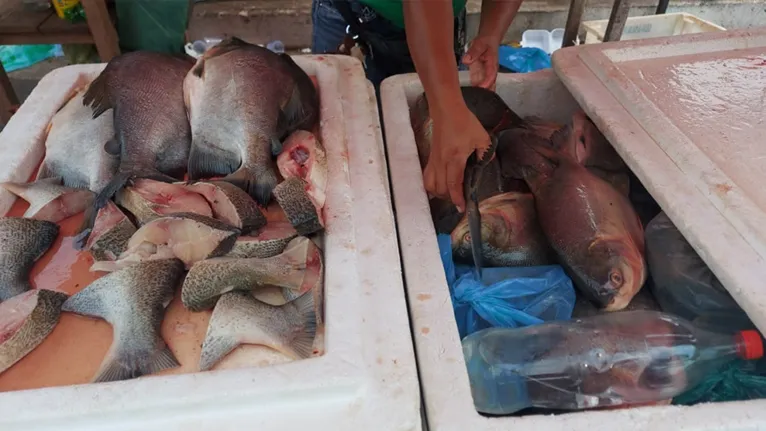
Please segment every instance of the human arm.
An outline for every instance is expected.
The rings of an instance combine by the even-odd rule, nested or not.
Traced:
[[[463,192],[463,179],[466,162],[469,156],[478,148],[481,156],[490,143],[488,134],[467,107],[461,93],[453,47],[454,33],[452,2],[448,0],[410,0],[403,2],[403,7],[408,46],[419,76],[423,84],[433,124],[433,141],[427,165],[424,171],[424,184],[427,191],[437,197],[448,198],[462,211],[465,207]]]
[[[505,33],[519,10],[522,0],[483,0],[482,4],[479,30],[463,59],[463,63],[469,67],[472,85],[490,89],[494,89],[498,71],[498,49]]]

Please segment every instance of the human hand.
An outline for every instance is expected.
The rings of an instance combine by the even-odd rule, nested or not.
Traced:
[[[497,76],[499,68],[499,61],[498,56],[499,42],[495,42],[495,38],[479,35],[472,41],[470,46],[462,61],[465,65],[469,67],[469,72],[472,85],[489,89],[494,91]]]
[[[443,114],[432,114],[433,122],[433,139],[429,157],[424,173],[424,184],[426,191],[437,197],[451,200],[457,207],[460,212],[464,212],[465,204],[463,188],[464,173],[467,160],[475,150],[479,158],[483,157],[490,144],[489,135],[472,112],[463,103]]]

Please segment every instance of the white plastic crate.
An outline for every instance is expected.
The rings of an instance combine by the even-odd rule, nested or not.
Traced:
[[[723,27],[690,14],[684,13],[666,13],[666,14],[630,17],[627,20],[620,40],[629,40],[710,32],[726,31]],[[608,25],[608,19],[581,22],[580,34],[585,33],[584,43],[588,44],[602,42]]]
[[[324,356],[261,368],[255,355],[240,360],[240,368],[200,373],[152,376],[131,380],[0,393],[0,430],[180,430],[212,429],[305,430],[417,430],[421,428],[419,389],[403,287],[383,144],[374,92],[358,61],[347,57],[313,56],[295,58],[296,62],[317,79],[321,101],[321,139],[328,153],[328,187],[325,211],[326,227],[324,246],[326,326]],[[0,134],[0,181],[24,181],[32,175],[44,152],[44,135],[48,122],[73,88],[96,76],[105,65],[82,65],[55,70],[44,78]],[[13,196],[0,194],[0,214],[6,213],[13,203]]]
[[[399,239],[427,422],[430,429],[435,431],[456,430],[504,430],[527,431],[554,430],[581,431],[649,430],[656,431],[751,430],[766,429],[766,400],[698,405],[689,407],[659,406],[614,410],[588,411],[557,415],[532,415],[517,417],[488,417],[478,414],[474,407],[465,363],[425,190],[414,137],[409,117],[409,108],[423,89],[417,75],[403,75],[387,79],[382,85],[381,98]],[[631,124],[629,129],[621,130],[631,118],[620,116],[618,105],[603,103],[606,96],[586,91],[581,85],[578,97],[586,111],[603,130],[607,126],[620,132],[605,132],[631,168],[642,166],[639,178],[655,174],[657,181],[646,185],[651,193],[665,193],[660,203],[688,237],[706,226],[710,236],[706,242],[691,241],[709,265],[713,259],[721,264],[711,267],[759,327],[763,330],[766,317],[765,305],[752,283],[759,275],[764,280],[764,267],[725,219],[710,215],[716,210],[690,183],[681,169],[651,141],[633,142],[642,129]],[[553,70],[527,74],[500,74],[497,81],[497,93],[521,116],[538,116],[545,120],[567,123],[578,104]],[[581,79],[587,66],[565,72],[567,79]],[[562,49],[553,56],[575,59],[579,51]],[[461,73],[462,85],[469,84],[468,73]],[[674,195],[679,199],[676,205],[667,199]],[[740,276],[732,276],[726,265]],[[646,53],[662,52],[647,48]],[[718,250],[711,253],[709,248],[718,246]],[[746,265],[756,265],[747,272]],[[695,213],[701,218],[691,220]]]

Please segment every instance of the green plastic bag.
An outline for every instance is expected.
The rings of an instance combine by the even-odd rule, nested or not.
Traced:
[[[9,45],[7,46],[0,46],[0,60],[6,72],[10,72],[28,67],[49,58],[63,55],[60,45]]]
[[[126,51],[144,50],[174,54],[183,52],[183,47],[185,43],[185,33],[188,23],[190,8],[190,0],[116,0],[116,8],[118,21],[117,29],[121,48]]]

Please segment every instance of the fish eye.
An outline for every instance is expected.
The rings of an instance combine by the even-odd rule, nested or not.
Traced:
[[[611,270],[609,275],[609,279],[610,283],[614,285],[616,287],[620,287],[624,283],[624,279],[622,275],[619,271],[615,270]]]

